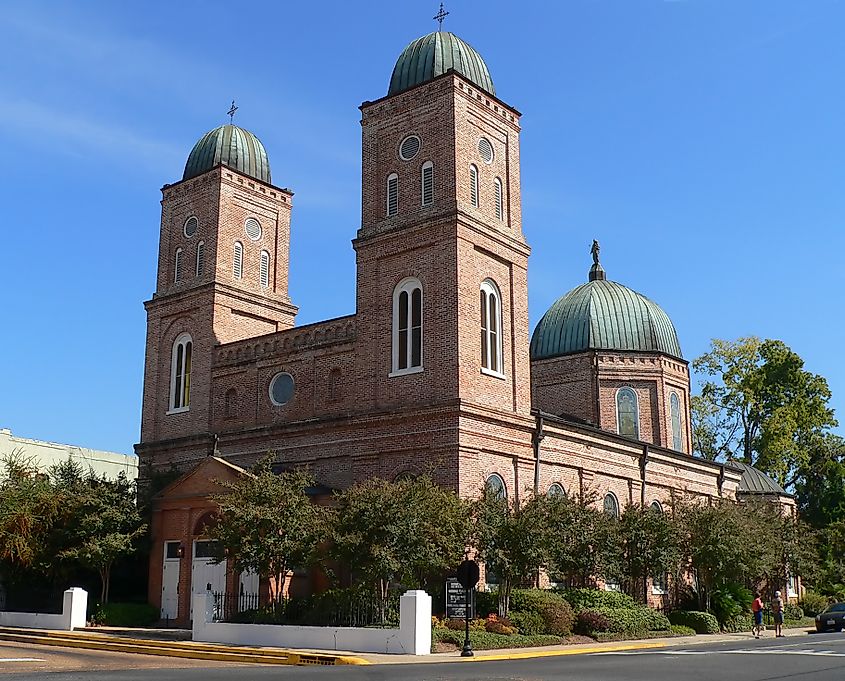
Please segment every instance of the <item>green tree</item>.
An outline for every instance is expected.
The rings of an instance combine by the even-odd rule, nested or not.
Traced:
[[[638,505],[629,505],[622,514],[619,521],[619,544],[621,549],[620,570],[626,582],[629,594],[634,597],[641,597],[644,603],[648,603],[647,584],[648,578],[676,572],[680,557],[677,531],[670,517],[662,511],[651,507],[644,508]]]
[[[313,486],[313,479],[306,471],[297,470],[274,473],[272,469],[272,458],[268,457],[235,481],[215,481],[227,491],[213,497],[218,506],[217,522],[206,528],[209,536],[218,542],[221,552],[217,559],[223,560],[223,551],[228,550],[227,558],[237,571],[253,571],[262,578],[273,578],[277,598],[285,593],[289,571],[295,567],[304,567],[313,563],[318,548],[326,538],[326,509],[313,503],[307,493],[307,488]]]
[[[802,475],[796,482],[795,491],[802,518],[815,527],[822,527],[845,519],[845,439],[837,435],[826,433],[809,442],[807,454],[808,462]]]
[[[381,479],[372,479],[361,482],[336,495],[336,509],[332,524],[332,542],[328,550],[332,557],[351,568],[354,575],[374,587],[382,605],[382,620],[391,583],[397,582],[407,586],[423,585],[427,577],[455,569],[466,549],[470,529],[468,505],[453,492],[436,485],[428,475],[389,482]]]
[[[530,496],[523,502],[508,499],[485,487],[481,497],[473,505],[473,515],[475,523],[474,543],[478,558],[484,562],[487,569],[495,572],[499,579],[498,600],[498,613],[504,617],[508,614],[512,589],[519,584],[530,580],[538,570],[548,568],[550,563],[551,509],[551,500],[544,496]]]
[[[700,455],[708,459],[732,458],[757,467],[774,477],[785,487],[793,485],[807,470],[807,444],[827,428],[836,425],[832,410],[828,405],[831,394],[825,378],[804,370],[802,359],[781,341],[747,337],[735,341],[713,340],[711,350],[692,362],[694,370],[710,378],[702,383],[700,395],[692,401],[695,446]]]
[[[593,494],[589,494],[577,500],[566,496],[557,496],[549,500],[549,538],[548,543],[550,570],[558,581],[565,581],[571,586],[583,587],[593,584],[596,578],[611,582],[619,579],[621,575],[618,521],[596,507],[597,497]]]
[[[0,559],[11,569],[29,568],[37,564],[42,555],[46,539],[61,508],[61,502],[54,494],[48,477],[37,471],[33,461],[26,458],[18,451],[2,459],[0,475]]]
[[[53,527],[54,547],[61,547],[56,554],[59,558],[75,561],[97,572],[101,581],[100,603],[108,603],[112,568],[115,561],[134,552],[137,547],[137,540],[146,533],[147,526],[143,524],[136,500],[136,490],[134,482],[129,481],[123,471],[116,479],[98,476],[91,471],[83,476],[80,469],[69,463],[51,470],[54,494],[61,500],[63,510],[60,521]]]

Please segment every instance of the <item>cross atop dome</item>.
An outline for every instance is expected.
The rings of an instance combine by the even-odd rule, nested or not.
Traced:
[[[438,31],[442,31],[442,25],[444,18],[450,14],[448,11],[444,11],[444,5],[441,1],[438,13],[432,18],[438,22]]]

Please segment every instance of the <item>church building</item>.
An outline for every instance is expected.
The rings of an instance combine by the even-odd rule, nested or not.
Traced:
[[[210,564],[202,530],[215,504],[207,497],[217,489],[213,481],[235,476],[271,451],[280,469],[307,466],[325,493],[374,476],[391,480],[404,474],[429,473],[441,484],[469,498],[490,484],[510,497],[538,493],[594,494],[611,514],[634,502],[660,508],[674,495],[735,498],[742,493],[742,469],[691,456],[690,374],[668,314],[648,298],[607,278],[594,242],[592,267],[571,274],[572,283],[587,280],[555,301],[533,331],[529,328],[527,274],[530,249],[522,230],[520,179],[520,113],[497,94],[487,64],[473,48],[452,33],[438,31],[415,40],[398,56],[385,97],[362,103],[362,224],[352,240],[357,265],[356,308],[350,315],[297,327],[297,307],[288,294],[289,261],[294,177],[272,179],[268,153],[255,134],[229,123],[205,134],[190,151],[182,179],[163,188],[157,289],[145,304],[148,316],[141,439],[136,447],[143,469],[176,466],[186,474],[159,494],[153,515],[149,597],[167,619],[190,620],[190,592],[256,588],[255,579]]]

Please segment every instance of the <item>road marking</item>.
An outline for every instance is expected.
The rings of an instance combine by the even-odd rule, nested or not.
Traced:
[[[9,662],[45,662],[46,660],[38,658],[0,658],[0,663]]]
[[[666,650],[650,651],[604,652],[594,653],[598,655],[664,655],[668,656],[677,655],[688,655],[692,656],[737,654],[742,655],[790,655],[836,657],[845,657],[845,652],[837,652],[832,650],[800,649],[781,650],[777,648],[764,648],[759,649],[719,650],[711,651],[689,650]]]

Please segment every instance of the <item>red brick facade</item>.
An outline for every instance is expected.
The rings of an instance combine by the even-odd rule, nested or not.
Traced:
[[[522,234],[519,174],[519,113],[452,71],[407,91],[362,105],[362,225],[353,243],[357,262],[356,314],[300,327],[293,326],[296,309],[286,295],[292,194],[222,166],[163,189],[161,239],[157,291],[147,304],[148,324],[141,442],[135,448],[143,463],[189,470],[214,452],[231,462],[245,467],[271,451],[282,466],[308,465],[321,485],[339,489],[372,475],[392,479],[403,472],[426,472],[463,495],[476,495],[492,472],[501,475],[510,494],[519,495],[533,487],[539,459],[539,491],[558,481],[568,491],[614,492],[620,504],[668,500],[673,494],[734,497],[739,474],[669,449],[668,400],[672,389],[680,394],[684,427],[683,452],[690,452],[687,364],[665,356],[603,351],[530,363],[527,288],[528,247]],[[165,541],[191,542],[195,519],[209,509],[206,486],[189,493],[186,482],[160,496],[153,523],[150,599],[160,604],[162,552]],[[393,371],[393,299],[396,286],[410,276],[422,287],[422,367],[414,373]],[[480,287],[491,281],[501,296],[501,372],[481,370]],[[172,347],[179,336],[188,333],[193,343],[189,409],[170,413]],[[640,403],[640,442],[616,435],[615,390],[623,384],[636,389]],[[288,372],[296,384],[291,400],[275,407],[268,392],[274,375]],[[424,207],[421,192],[422,166],[433,162],[434,201]],[[556,415],[567,414],[588,423],[545,418],[538,460],[533,445],[539,427],[536,409]],[[419,153],[409,161],[400,160],[399,143],[412,133],[422,141]],[[261,249],[271,253],[271,286],[259,285],[258,265]],[[398,211],[387,217],[387,177],[398,175]],[[233,277],[233,244],[243,244],[244,277]],[[262,237],[254,242],[244,232],[244,221],[252,216],[261,221]],[[198,277],[193,268],[198,240],[204,240],[205,268]],[[182,227],[191,214],[199,218],[198,234],[186,238]],[[174,253],[183,248],[182,278],[175,282]],[[478,151],[482,136],[494,149],[489,164]],[[471,163],[479,172],[475,202],[469,178]],[[495,184],[502,186],[502,214],[497,216]],[[187,619],[187,606],[180,602],[180,619]]]

